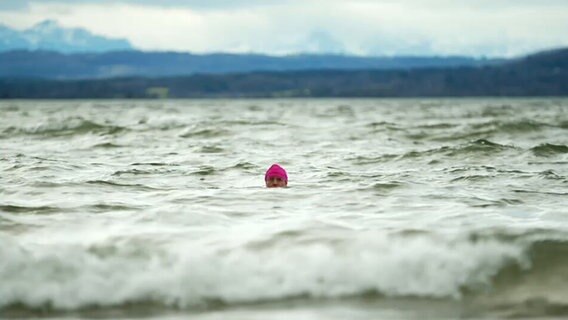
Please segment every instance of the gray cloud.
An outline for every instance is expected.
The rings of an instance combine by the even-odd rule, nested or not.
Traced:
[[[10,27],[22,29],[46,19],[53,19],[68,27],[81,27],[103,36],[127,38],[136,46],[145,50],[172,50],[202,52],[218,51],[275,53],[280,54],[306,51],[311,52],[340,52],[362,54],[436,54],[515,55],[549,47],[568,46],[568,0],[519,0],[515,1],[495,0],[458,1],[448,0],[229,0],[165,0],[161,1],[135,0],[0,0],[0,21]]]
[[[247,8],[263,6],[280,5],[290,2],[301,2],[298,0],[210,0],[206,1],[200,0],[164,0],[160,1],[144,0],[41,0],[42,3],[85,4],[113,4],[122,3],[136,5],[142,5],[158,7],[169,7],[190,8],[196,10],[220,10],[240,8]],[[14,10],[25,9],[30,3],[41,2],[37,0],[2,0],[0,3],[0,10]]]
[[[151,0],[2,0],[0,3],[0,10],[9,10],[26,8],[30,3],[37,2],[47,3],[80,4],[108,4],[125,3],[135,5],[143,5],[159,7],[172,7],[189,8],[197,10],[210,10],[242,8],[249,8],[276,5],[282,5],[288,3],[297,3],[299,4],[314,1],[304,0],[199,0],[163,0],[159,1]],[[442,0],[351,0],[352,3],[401,3],[418,7],[439,7],[481,9],[512,9],[526,7],[561,6],[568,8],[568,2],[565,0],[517,0],[513,1],[503,0],[484,0],[466,1]],[[328,0],[321,3],[339,2],[343,0]]]

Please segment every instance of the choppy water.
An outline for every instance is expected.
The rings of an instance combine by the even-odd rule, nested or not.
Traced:
[[[0,314],[6,317],[37,316],[75,318],[86,317],[180,319],[191,316],[197,319],[378,319],[536,317],[550,318],[568,315],[568,99],[507,100],[332,100],[325,100],[236,100],[124,101],[0,101]],[[274,161],[284,165],[290,177],[289,189],[264,189],[263,173]]]

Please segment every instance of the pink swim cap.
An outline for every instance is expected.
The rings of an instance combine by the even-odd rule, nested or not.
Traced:
[[[287,182],[288,181],[288,177],[286,172],[284,168],[277,164],[273,164],[267,171],[265,175],[265,181],[272,177],[280,178]]]

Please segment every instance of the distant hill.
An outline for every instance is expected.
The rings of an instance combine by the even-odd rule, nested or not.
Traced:
[[[478,96],[568,96],[568,49],[557,49],[503,62],[499,64],[461,67],[384,70],[371,69],[361,70],[314,70],[275,72],[258,72],[227,74],[201,74],[189,76],[156,78],[138,77],[84,80],[0,79],[0,98],[143,98],[248,97],[455,97]]]
[[[517,65],[524,65],[531,68],[552,68],[560,72],[568,70],[568,48],[557,48],[555,49],[538,52],[527,56],[512,60],[507,64],[513,67]]]
[[[56,21],[50,20],[46,20],[28,29],[21,31],[15,30],[0,24],[0,52],[16,50],[51,50],[66,53],[89,52],[104,52],[114,50],[133,50],[132,46],[126,39],[114,39],[101,36],[95,35],[84,29],[78,28],[65,28],[60,26]]]
[[[123,51],[116,52],[63,54],[51,51],[11,51],[0,53],[0,77],[31,77],[53,79],[73,79],[106,78],[132,76],[157,77],[202,74],[238,73],[260,71],[283,71],[331,69],[336,70],[391,69],[440,68],[463,66],[477,66],[500,62],[499,61],[466,57],[365,57],[338,55],[303,55],[275,56],[252,54],[206,54],[200,55],[188,53]]]

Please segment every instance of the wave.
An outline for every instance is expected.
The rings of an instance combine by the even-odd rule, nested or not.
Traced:
[[[134,176],[141,175],[146,175],[163,174],[164,172],[160,170],[147,170],[133,169],[129,169],[127,170],[120,170],[116,171],[111,175],[114,176],[122,176],[126,175],[130,176],[130,175]]]
[[[192,175],[205,176],[214,175],[220,172],[219,171],[219,170],[211,166],[201,166],[196,170],[190,173]]]
[[[568,153],[568,146],[564,145],[557,145],[545,143],[532,148],[529,150],[536,156],[543,157],[556,156],[554,155],[564,154]]]
[[[90,180],[85,182],[85,183],[90,184],[97,185],[114,187],[127,188],[132,188],[133,190],[137,189],[142,190],[161,190],[158,188],[156,188],[141,184],[133,184],[121,183],[112,181],[102,180]]]
[[[421,159],[427,161],[431,164],[438,163],[445,161],[452,163],[456,161],[460,162],[464,160],[469,163],[474,159],[493,159],[501,154],[510,153],[520,153],[522,149],[513,145],[506,145],[498,143],[485,139],[478,139],[465,143],[448,146],[444,146],[434,149],[430,149],[418,151],[411,151],[404,154],[399,158],[402,160],[419,160]]]
[[[568,277],[568,272],[565,267],[568,262],[568,239],[562,238],[552,239],[544,237],[536,237],[528,245],[525,264],[511,264],[500,270],[493,280],[490,290],[486,290],[483,294],[473,293],[471,299],[476,303],[487,306],[493,309],[505,311],[510,316],[520,317],[549,315],[568,316],[568,288],[565,284]]]
[[[95,307],[103,308],[124,307],[138,303],[149,303],[160,306],[196,310],[204,308],[300,298],[305,299],[338,299],[374,295],[376,299],[412,297],[420,299],[444,299],[469,302],[487,310],[522,310],[523,306],[538,300],[541,304],[566,308],[568,304],[567,270],[565,266],[568,262],[568,238],[561,232],[541,229],[523,232],[487,231],[452,236],[430,233],[425,231],[392,233],[364,232],[336,234],[333,238],[317,232],[288,231],[274,234],[264,239],[228,241],[222,247],[218,242],[190,241],[151,234],[114,238],[88,245],[24,244],[18,243],[5,236],[0,236],[0,277],[3,281],[0,291],[0,308],[23,307],[29,309],[76,310]]]
[[[223,153],[227,150],[223,148],[218,146],[213,145],[207,146],[203,146],[198,149],[197,152],[202,153]]]
[[[179,166],[179,164],[173,163],[154,162],[136,162],[138,163],[133,163],[130,165],[135,166]]]
[[[373,156],[359,156],[352,158],[348,159],[351,161],[355,164],[358,165],[376,164],[381,163],[388,162],[392,160],[399,159],[401,155],[391,154],[383,154],[385,155]]]
[[[233,166],[232,166],[227,169],[231,169],[254,170],[259,169],[259,166],[256,165],[252,163],[246,161],[243,161],[239,162]]]
[[[555,171],[551,170],[546,170],[538,173],[538,177],[539,176],[546,179],[555,180],[559,180],[568,181],[567,177],[562,176],[556,173]]]
[[[217,123],[221,126],[225,127],[238,126],[288,126],[285,123],[276,121],[266,120],[223,120],[218,122]]]
[[[142,163],[133,163],[129,165],[135,168],[131,168],[122,170],[118,170],[112,173],[112,176],[128,176],[151,175],[158,175],[174,173],[178,170],[171,168],[173,167],[179,167],[180,165],[176,163],[149,162],[144,162]]]
[[[474,140],[467,143],[454,146],[445,146],[435,149],[428,150],[420,152],[413,151],[405,154],[402,158],[415,158],[424,155],[433,155],[442,154],[447,156],[454,157],[465,155],[465,156],[478,155],[493,155],[494,153],[516,148],[514,146],[504,145],[484,139],[477,139],[479,140]]]
[[[125,146],[113,143],[107,142],[105,143],[101,143],[93,145],[91,148],[112,149],[115,148],[121,148]]]
[[[399,125],[395,123],[383,121],[379,122],[372,122],[366,125],[367,128],[371,129],[372,134],[373,133],[381,133],[384,131],[394,131],[392,132],[400,131],[404,131],[405,129]]]
[[[107,213],[110,211],[122,211],[137,210],[141,207],[137,207],[130,205],[114,204],[110,204],[100,203],[98,204],[88,205],[80,207],[80,209],[89,212],[96,212]]]
[[[44,214],[59,213],[64,209],[50,206],[29,206],[7,205],[0,205],[0,212],[3,212],[19,214],[25,214],[29,213],[36,214]]]
[[[388,182],[383,182],[375,183],[372,185],[372,189],[377,192],[387,193],[395,189],[401,188],[402,187],[406,185],[402,182],[396,181],[390,181]]]
[[[554,128],[562,128],[562,123],[556,124],[548,123],[525,119],[519,119],[517,120],[510,121],[494,120],[490,121],[476,124],[470,126],[472,129],[477,130],[487,128],[491,129],[495,133],[521,133],[533,131],[537,131],[545,129]]]
[[[568,195],[568,192],[564,192],[546,191],[539,190],[519,189],[513,189],[512,191],[516,193],[521,193],[536,194],[540,194],[558,196],[564,196]]]
[[[513,146],[504,145],[497,143],[484,139],[479,139],[470,142],[466,144],[455,147],[450,148],[449,152],[446,154],[450,155],[469,154],[475,153],[480,154],[499,152],[509,149],[514,149]]]
[[[204,128],[206,129],[198,128],[190,128],[188,129],[187,129],[179,135],[179,137],[184,138],[213,138],[226,136],[231,134],[231,132],[227,130],[223,129],[215,128]]]
[[[442,157],[451,158],[455,158],[477,156],[494,156],[495,153],[518,149],[517,147],[509,145],[505,145],[497,143],[484,139],[478,139],[466,143],[453,146],[443,146],[438,148],[406,152],[402,154],[387,154],[375,156],[358,156],[350,159],[355,165],[364,165],[391,162],[396,162],[402,160],[412,160],[424,158],[427,159],[434,157],[438,159]]]
[[[113,135],[128,130],[127,128],[115,125],[103,124],[98,123],[78,117],[77,117],[49,121],[48,122],[35,127],[16,127],[12,126],[7,128],[0,132],[0,136],[5,138],[8,137],[23,135],[39,135],[49,137],[67,136],[78,135],[89,133],[94,133],[104,135]]]
[[[413,140],[427,140],[443,142],[447,142],[465,140],[490,139],[496,136],[504,134],[511,135],[516,135],[558,129],[566,129],[565,123],[552,123],[540,122],[523,119],[510,121],[494,120],[466,125],[460,127],[454,123],[439,123],[424,125],[418,125],[406,129],[406,138]]]
[[[496,125],[498,132],[513,133],[524,132],[537,131],[550,128],[559,127],[558,125],[550,124],[551,123],[540,122],[532,120],[528,120],[524,120],[510,121],[502,122],[498,122]]]
[[[180,166],[179,164],[171,163],[134,163],[130,165],[135,167],[116,171],[111,175],[116,177],[129,176],[154,175],[159,175],[176,173],[181,174],[186,174],[185,170],[181,170],[181,168],[174,168]],[[245,161],[240,161],[233,165],[218,168],[211,166],[204,165],[193,168],[188,174],[202,176],[209,175],[213,175],[233,169],[245,171],[251,171],[257,173],[259,166]],[[217,149],[211,150],[207,149],[207,151],[201,151],[204,152],[222,152],[221,149]],[[96,181],[100,184],[111,184],[107,181]],[[122,186],[131,186],[129,185],[125,185],[112,182],[113,185]],[[96,183],[93,181],[89,181],[89,183]]]

